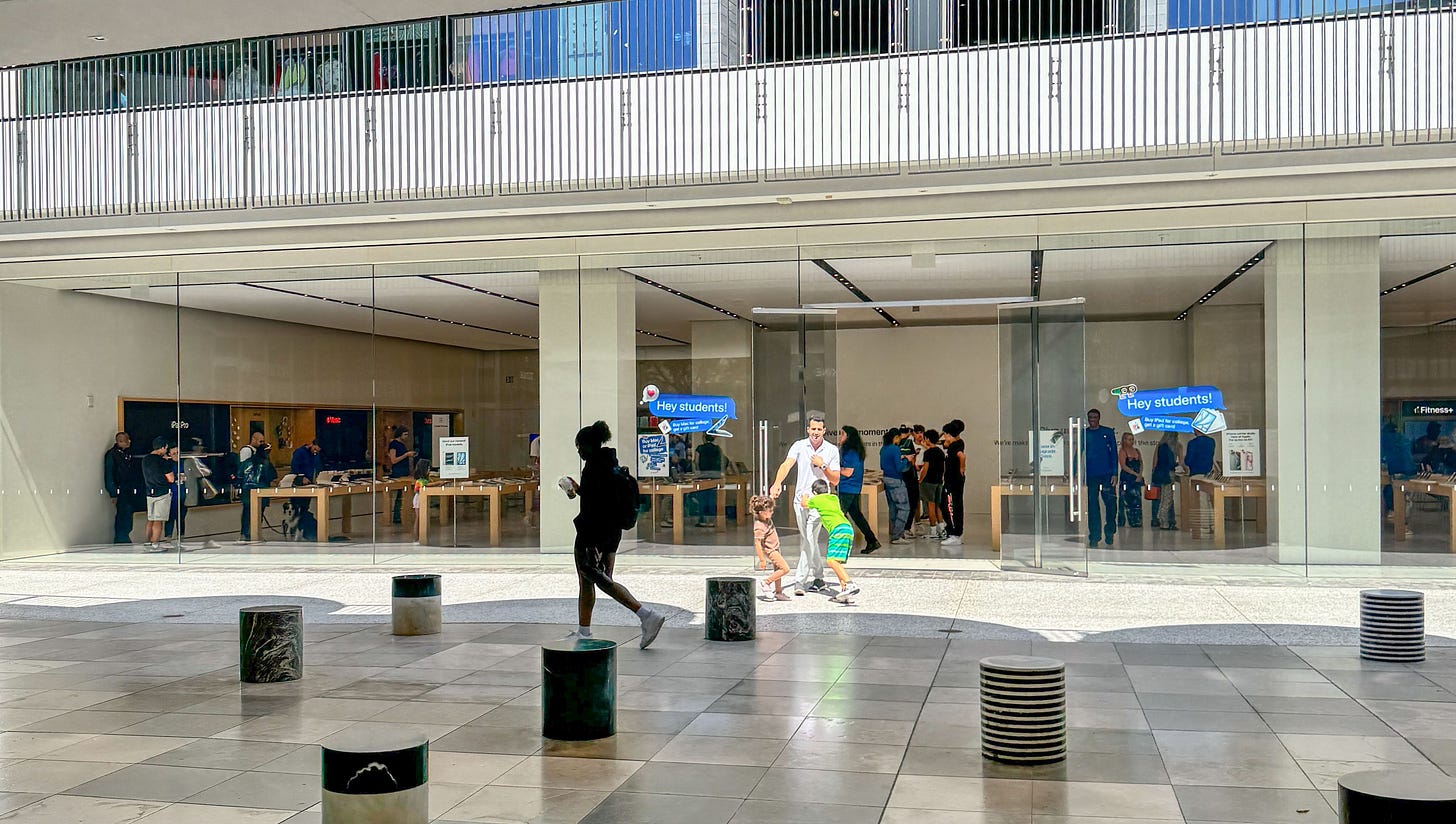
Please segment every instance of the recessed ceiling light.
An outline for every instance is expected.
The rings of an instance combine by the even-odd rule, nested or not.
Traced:
[[[104,42],[107,38],[103,35],[90,35],[89,38],[90,39],[97,42]]]

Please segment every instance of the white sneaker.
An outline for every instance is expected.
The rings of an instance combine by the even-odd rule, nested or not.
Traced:
[[[963,543],[962,537],[952,535],[943,539],[942,546],[956,546],[964,544]]]
[[[573,630],[562,640],[590,640],[595,637],[590,632],[582,633],[580,629]]]
[[[902,536],[901,538],[893,539],[889,542],[893,545],[901,545],[915,543],[913,538]]]
[[[857,584],[850,582],[844,586],[841,590],[832,600],[841,603],[848,603],[851,597],[859,593],[861,589]]]
[[[638,648],[646,649],[656,638],[665,622],[665,616],[649,610],[648,615],[642,618],[642,630]]]

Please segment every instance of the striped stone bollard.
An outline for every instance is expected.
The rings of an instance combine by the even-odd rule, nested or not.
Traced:
[[[1380,661],[1417,663],[1425,661],[1424,605],[1422,592],[1400,590],[1361,590],[1360,595],[1360,654],[1363,659]]]
[[[1053,659],[1023,656],[997,656],[980,660],[982,740],[982,756],[997,761],[1016,764],[1042,764],[1059,762],[1066,758],[1066,696],[1064,663]]]
[[[437,574],[413,574],[396,576],[392,580],[392,634],[398,636],[414,636],[440,634],[442,627],[441,577]]]
[[[300,680],[303,676],[303,626],[302,607],[295,605],[269,605],[241,609],[239,620],[239,658],[240,680],[245,683],[273,683]]]
[[[368,731],[353,733],[346,732],[328,739],[322,745],[322,824],[427,824],[429,819],[428,770],[429,741],[425,736],[411,733],[382,733]]]

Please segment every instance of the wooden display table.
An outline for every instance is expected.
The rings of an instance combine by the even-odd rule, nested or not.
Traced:
[[[1002,537],[1003,512],[1007,497],[1016,496],[1033,496],[1034,489],[1030,478],[1014,480],[1004,479],[991,486],[990,497],[991,537],[991,549],[998,553],[1001,549]],[[1042,497],[1051,498],[1066,498],[1068,483],[1066,477],[1050,477],[1043,479],[1040,489]]]
[[[489,541],[492,546],[500,546],[500,538],[504,495],[523,494],[528,502],[537,491],[538,482],[529,480],[497,478],[493,480],[485,480],[427,486],[420,491],[420,505],[421,515],[418,519],[418,540],[421,545],[429,545],[429,527],[428,506],[431,498],[440,498],[439,522],[443,525],[450,523],[451,502],[458,497],[484,497],[489,503]]]
[[[1226,549],[1226,501],[1231,498],[1248,499],[1268,499],[1265,479],[1228,479],[1216,481],[1205,478],[1183,478],[1183,511],[1180,515],[1190,536],[1197,538],[1198,519],[1195,514],[1202,510],[1200,493],[1207,492],[1211,496],[1213,537],[1215,549]],[[1257,501],[1254,505],[1256,510],[1256,528],[1262,534],[1267,532],[1267,503]]]
[[[348,535],[352,532],[353,497],[357,495],[387,493],[398,490],[407,491],[413,487],[412,479],[397,479],[389,481],[328,485],[312,485],[287,488],[274,487],[251,490],[250,534],[257,540],[261,540],[260,533],[263,500],[273,498],[300,498],[315,501],[314,513],[317,523],[317,541],[324,544],[329,540],[331,525],[329,502],[330,498],[341,498],[341,534]],[[385,511],[382,506],[377,512]]]
[[[1446,499],[1452,503],[1456,484],[1451,483],[1450,476],[1438,476],[1431,478],[1417,478],[1402,480],[1393,483],[1393,504],[1395,541],[1407,541],[1407,511],[1405,492],[1416,492]],[[1448,506],[1449,532],[1449,540],[1448,551],[1456,552],[1456,512],[1449,511],[1454,507]],[[1388,475],[1382,473],[1382,485],[1392,483]]]
[[[726,532],[726,478],[700,478],[674,482],[669,480],[653,479],[642,479],[639,484],[641,493],[649,496],[651,503],[651,516],[654,526],[658,523],[659,501],[660,497],[672,497],[672,524],[673,544],[684,544],[685,496],[713,490],[716,496],[716,532]]]

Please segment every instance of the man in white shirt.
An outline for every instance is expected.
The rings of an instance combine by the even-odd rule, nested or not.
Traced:
[[[814,480],[825,480],[832,488],[837,486],[841,477],[838,447],[825,440],[826,424],[822,417],[815,416],[808,419],[807,437],[794,443],[777,472],[770,493],[776,500],[783,492],[783,483],[791,468],[796,468],[794,512],[800,536],[800,554],[796,575],[795,595],[803,595],[805,591],[815,592],[825,588],[823,573],[825,562],[824,550],[820,540],[818,519],[801,502],[801,494],[809,490]]]

